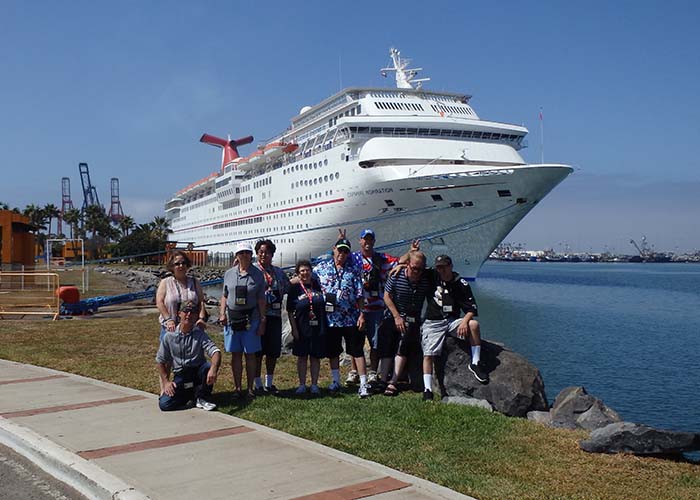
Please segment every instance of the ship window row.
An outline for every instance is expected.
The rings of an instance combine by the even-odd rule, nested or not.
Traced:
[[[291,189],[297,188],[303,186],[305,187],[320,184],[324,182],[328,182],[333,180],[333,179],[337,180],[340,176],[339,172],[335,172],[334,174],[326,175],[322,177],[320,176],[317,178],[311,179],[307,179],[302,181],[298,181],[291,183]]]
[[[256,223],[259,223],[263,221],[263,216],[258,216],[260,217],[256,217],[240,220],[232,221],[220,224],[215,224],[213,227],[214,230],[222,229],[230,227],[234,227]]]
[[[393,127],[349,127],[351,133],[368,134],[374,135],[405,136],[442,137],[469,138],[487,140],[507,141],[520,144],[524,136],[516,134],[506,134],[490,132],[464,130],[446,129],[413,128]]]
[[[206,200],[204,201],[187,206],[183,207],[180,212],[186,212],[200,207],[206,205],[210,203],[210,200]]]
[[[379,109],[386,110],[394,110],[417,111],[425,111],[422,105],[418,103],[406,102],[382,102],[378,101],[374,102],[375,106]]]
[[[228,177],[220,181],[216,182],[216,189],[218,189],[230,183],[231,179],[231,177]]]
[[[323,159],[325,160],[311,163],[298,164],[283,170],[283,174],[286,175],[294,171],[307,170],[312,169],[316,169],[320,167],[328,165],[328,159]]]
[[[328,127],[335,126],[338,118],[360,115],[361,113],[361,105],[358,104],[357,106],[349,109],[342,113],[330,118],[328,122]]]
[[[440,104],[434,105],[436,104],[431,104],[431,108],[437,113],[454,113],[459,114],[472,115],[473,113],[471,109],[467,107],[446,105]]]
[[[402,92],[375,91],[370,93],[371,98],[372,97],[379,98],[406,98],[406,95]]]
[[[272,182],[272,177],[267,177],[267,178],[257,181],[253,182],[253,187],[256,189],[263,186],[270,185]]]

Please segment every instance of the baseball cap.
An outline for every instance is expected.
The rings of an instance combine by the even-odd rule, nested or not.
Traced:
[[[369,235],[370,235],[374,238],[376,238],[375,232],[372,229],[368,228],[363,230],[362,230],[360,234],[360,238],[364,238]]]
[[[351,247],[350,241],[344,238],[340,238],[335,244],[336,249],[337,248],[341,248],[345,247],[350,251]]]
[[[197,305],[192,301],[188,301],[184,303],[184,305],[180,308],[180,312],[186,313],[189,312],[191,313],[197,311]]]
[[[236,255],[241,252],[248,252],[253,253],[253,249],[251,244],[247,242],[239,242],[236,247],[235,253]]]
[[[450,257],[446,255],[440,255],[435,258],[435,264],[434,262],[435,267],[442,266],[447,266],[452,265],[452,261]]]

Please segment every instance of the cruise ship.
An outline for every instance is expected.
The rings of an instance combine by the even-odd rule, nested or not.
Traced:
[[[212,253],[231,253],[238,242],[270,238],[278,246],[274,261],[281,266],[293,266],[298,259],[316,258],[329,252],[342,227],[355,246],[362,228],[372,228],[377,236],[376,248],[393,254],[402,255],[411,240],[418,238],[429,259],[442,252],[450,255],[463,277],[475,278],[483,262],[510,231],[543,197],[573,171],[570,166],[558,164],[526,164],[520,154],[528,130],[523,126],[481,119],[471,105],[471,95],[429,91],[423,85],[429,78],[417,78],[420,68],[409,69],[410,62],[395,49],[390,50],[391,65],[381,70],[384,77],[393,72],[397,84],[390,88],[347,88],[312,107],[303,107],[285,131],[259,146],[248,156],[239,156],[239,148],[254,141],[252,136],[231,140],[204,134],[200,141],[222,149],[221,169],[180,190],[165,205],[165,215],[171,222],[171,241],[186,242]]]

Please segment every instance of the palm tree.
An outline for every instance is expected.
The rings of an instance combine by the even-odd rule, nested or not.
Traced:
[[[65,211],[63,215],[63,221],[70,225],[70,229],[71,239],[74,239],[74,232],[78,232],[77,227],[81,219],[81,213],[79,209],[72,208]]]
[[[33,204],[29,204],[31,205],[27,205],[22,214],[30,219],[30,224],[37,233],[42,230],[46,230],[46,220],[45,213],[42,208]]]
[[[48,218],[48,230],[49,236],[51,233],[51,227],[53,219],[59,217],[60,213],[59,209],[53,204],[46,204],[43,209],[46,218]]]
[[[132,230],[136,227],[136,223],[132,217],[127,215],[127,216],[122,217],[118,224],[121,231],[124,236],[128,236],[131,230]]]
[[[170,222],[167,218],[160,216],[155,216],[151,224],[152,226],[152,233],[154,237],[158,240],[165,242],[169,234],[173,232],[170,228]]]

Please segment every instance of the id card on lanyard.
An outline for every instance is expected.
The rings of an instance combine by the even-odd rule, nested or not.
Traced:
[[[309,302],[309,326],[318,326],[319,322],[313,310],[313,289],[307,290],[303,283],[300,281],[300,285]]]

